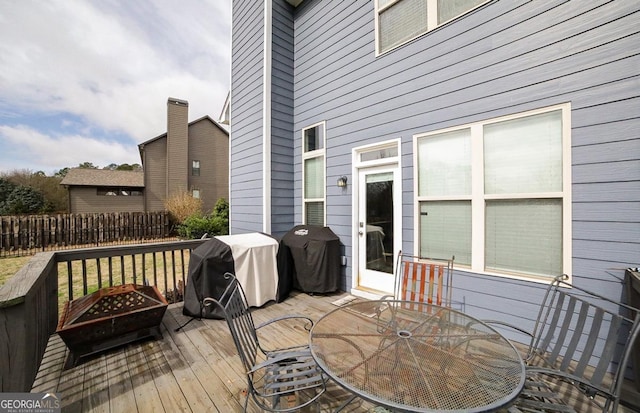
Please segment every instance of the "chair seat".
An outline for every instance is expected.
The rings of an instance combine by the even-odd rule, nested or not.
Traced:
[[[534,374],[528,377],[525,383],[525,387],[518,398],[514,406],[509,409],[509,413],[519,413],[523,412],[542,413],[577,413],[572,407],[567,405],[559,391],[557,382],[551,383],[543,377]]]
[[[289,394],[296,391],[301,391],[321,386],[325,380],[310,352],[308,348],[294,352],[281,352],[269,353],[267,361],[258,366],[252,373],[256,392],[261,394],[265,397]]]

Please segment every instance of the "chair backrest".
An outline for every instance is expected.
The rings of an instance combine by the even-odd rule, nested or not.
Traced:
[[[394,290],[394,295],[396,299],[434,304],[447,307],[451,306],[453,266],[454,256],[449,259],[439,259],[423,258],[415,256],[403,254],[399,252],[397,261]]]
[[[633,345],[640,331],[640,315],[637,309],[615,301],[579,287],[570,285],[565,282],[566,277],[561,276],[555,279],[548,288],[539,312],[528,355],[527,364],[548,367],[567,377],[588,385],[587,393],[592,396],[598,394],[607,398],[609,404],[613,403],[617,406],[625,373]],[[613,372],[612,381],[607,376],[607,372]]]
[[[207,298],[204,299],[204,304],[209,305],[213,304],[222,309],[226,321],[244,366],[247,371],[251,370],[255,366],[259,351],[261,351],[256,332],[255,325],[248,306],[245,294],[240,283],[234,275],[230,273],[225,273],[224,278],[229,281],[227,286],[219,299]]]

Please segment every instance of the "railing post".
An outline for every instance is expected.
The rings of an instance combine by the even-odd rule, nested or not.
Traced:
[[[29,392],[36,375],[50,336],[56,329],[58,312],[57,291],[57,266],[54,253],[37,253],[31,260],[0,288],[0,332],[0,367],[0,392]]]

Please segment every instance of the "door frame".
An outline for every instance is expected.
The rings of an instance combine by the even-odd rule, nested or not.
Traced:
[[[402,246],[402,176],[401,153],[401,139],[397,138],[373,144],[352,148],[352,180],[353,184],[352,199],[352,241],[351,252],[352,262],[351,293],[366,298],[379,298],[380,293],[392,293],[392,291],[376,291],[360,288],[359,282],[360,276],[360,256],[359,217],[359,210],[361,194],[360,181],[360,171],[382,167],[392,169],[394,173],[394,246],[393,256],[396,257]],[[362,154],[389,152],[379,159],[366,160]],[[396,263],[394,257],[394,273]]]

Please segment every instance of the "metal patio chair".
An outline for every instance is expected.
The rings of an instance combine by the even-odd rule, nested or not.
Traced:
[[[637,338],[640,333],[640,314],[639,310],[566,282],[567,276],[559,276],[550,284],[540,308],[533,332],[529,333],[516,326],[494,321],[489,322],[527,333],[531,338],[525,358],[527,376],[524,390],[509,411],[510,413],[533,412],[548,412],[581,413],[586,407],[584,402],[603,412],[617,412],[626,369]]]
[[[449,259],[433,259],[404,254],[400,251],[397,258],[394,285],[394,294],[382,296],[383,300],[387,299],[404,300],[424,304],[430,304],[448,307],[452,307],[452,289],[454,256]],[[430,312],[432,306],[421,306]],[[383,329],[385,320],[379,320]],[[391,314],[395,313],[392,308]]]
[[[307,317],[296,315],[290,315],[270,320],[255,327],[255,325],[241,285],[233,274],[228,273],[224,275],[229,283],[219,299],[204,298],[205,305],[216,305],[222,310],[247,375],[247,396],[243,409],[247,410],[249,398],[253,399],[262,410],[281,412],[293,411],[314,403],[325,391],[327,378],[323,375],[312,356],[307,344],[274,350],[267,350],[262,347],[258,339],[257,330],[275,322],[299,318],[305,321],[307,331],[313,325],[313,321]]]
[[[403,254],[400,250],[397,260],[396,272],[394,286],[394,298],[398,300],[414,301],[441,306],[450,307],[451,305],[453,267],[454,257],[450,259],[433,259]]]

